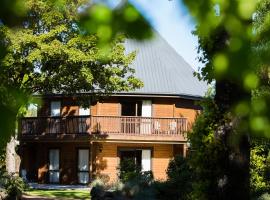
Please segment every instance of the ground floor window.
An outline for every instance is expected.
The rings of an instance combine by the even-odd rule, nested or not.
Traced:
[[[87,184],[89,181],[89,149],[79,149],[78,152],[78,183],[85,184]]]
[[[59,183],[59,178],[60,174],[59,167],[59,157],[60,153],[59,149],[50,149],[49,152],[49,182],[52,183]]]
[[[120,173],[122,172],[127,173],[125,172],[142,171],[150,171],[151,169],[151,149],[121,149],[119,150],[120,164]]]

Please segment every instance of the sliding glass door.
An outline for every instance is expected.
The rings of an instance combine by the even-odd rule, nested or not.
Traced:
[[[59,149],[50,149],[49,152],[49,182],[52,183],[59,183],[60,172],[59,171]]]
[[[89,149],[79,149],[78,152],[78,183],[83,184],[87,184],[89,181]]]

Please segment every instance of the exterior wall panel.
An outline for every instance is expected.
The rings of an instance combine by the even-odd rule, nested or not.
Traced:
[[[98,106],[97,110],[98,109],[97,115],[106,116],[119,116],[120,114],[120,104],[116,101],[104,101],[106,102],[98,103],[97,108]]]
[[[166,180],[166,170],[168,166],[169,162],[173,157],[173,145],[169,144],[135,144],[113,143],[103,143],[98,145],[99,146],[96,152],[95,157],[96,158],[95,169],[96,173],[95,176],[100,176],[106,179],[110,182],[116,182],[118,173],[118,168],[120,161],[118,155],[118,149],[121,148],[152,148],[152,168],[153,174],[155,179]]]
[[[174,115],[174,102],[172,100],[168,99],[160,99],[160,98],[153,101],[153,117],[173,117]]]
[[[27,172],[27,178],[31,181],[37,181],[40,183],[48,183],[49,154],[48,154],[50,149],[60,149],[60,184],[76,184],[77,182],[77,152],[79,148],[89,148],[90,150],[90,145],[86,143],[47,143],[46,145],[42,144],[32,144],[23,148],[22,152],[23,156],[22,165],[22,169],[25,169]],[[90,161],[89,166],[90,168]]]

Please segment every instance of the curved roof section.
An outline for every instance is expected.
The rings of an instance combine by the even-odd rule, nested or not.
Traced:
[[[144,94],[165,95],[199,97],[203,97],[207,90],[207,86],[206,82],[200,81],[193,75],[194,71],[188,63],[165,41],[161,36],[156,33],[153,38],[154,39],[143,41],[138,41],[131,39],[127,39],[125,43],[126,50],[127,54],[133,51],[137,51],[137,55],[134,62],[133,61],[132,66],[135,70],[135,76],[144,82],[144,87],[128,93],[137,94]]]

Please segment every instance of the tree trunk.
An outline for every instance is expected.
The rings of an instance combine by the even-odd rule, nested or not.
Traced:
[[[250,149],[249,138],[248,133],[244,133],[238,129],[237,124],[239,124],[239,121],[245,119],[237,119],[236,120],[237,116],[232,116],[230,121],[225,123],[229,124],[229,128],[224,128],[222,132],[222,137],[227,150],[226,162],[224,178],[224,185],[220,191],[219,199],[226,200],[241,199],[246,200],[250,199],[250,177],[249,173],[250,159]],[[230,112],[235,103],[242,99],[250,97],[244,90],[231,82],[226,80],[221,81],[217,81],[216,86],[216,93],[215,100],[217,104],[219,109],[219,113],[217,113],[217,120],[219,121],[223,119],[226,113]]]

